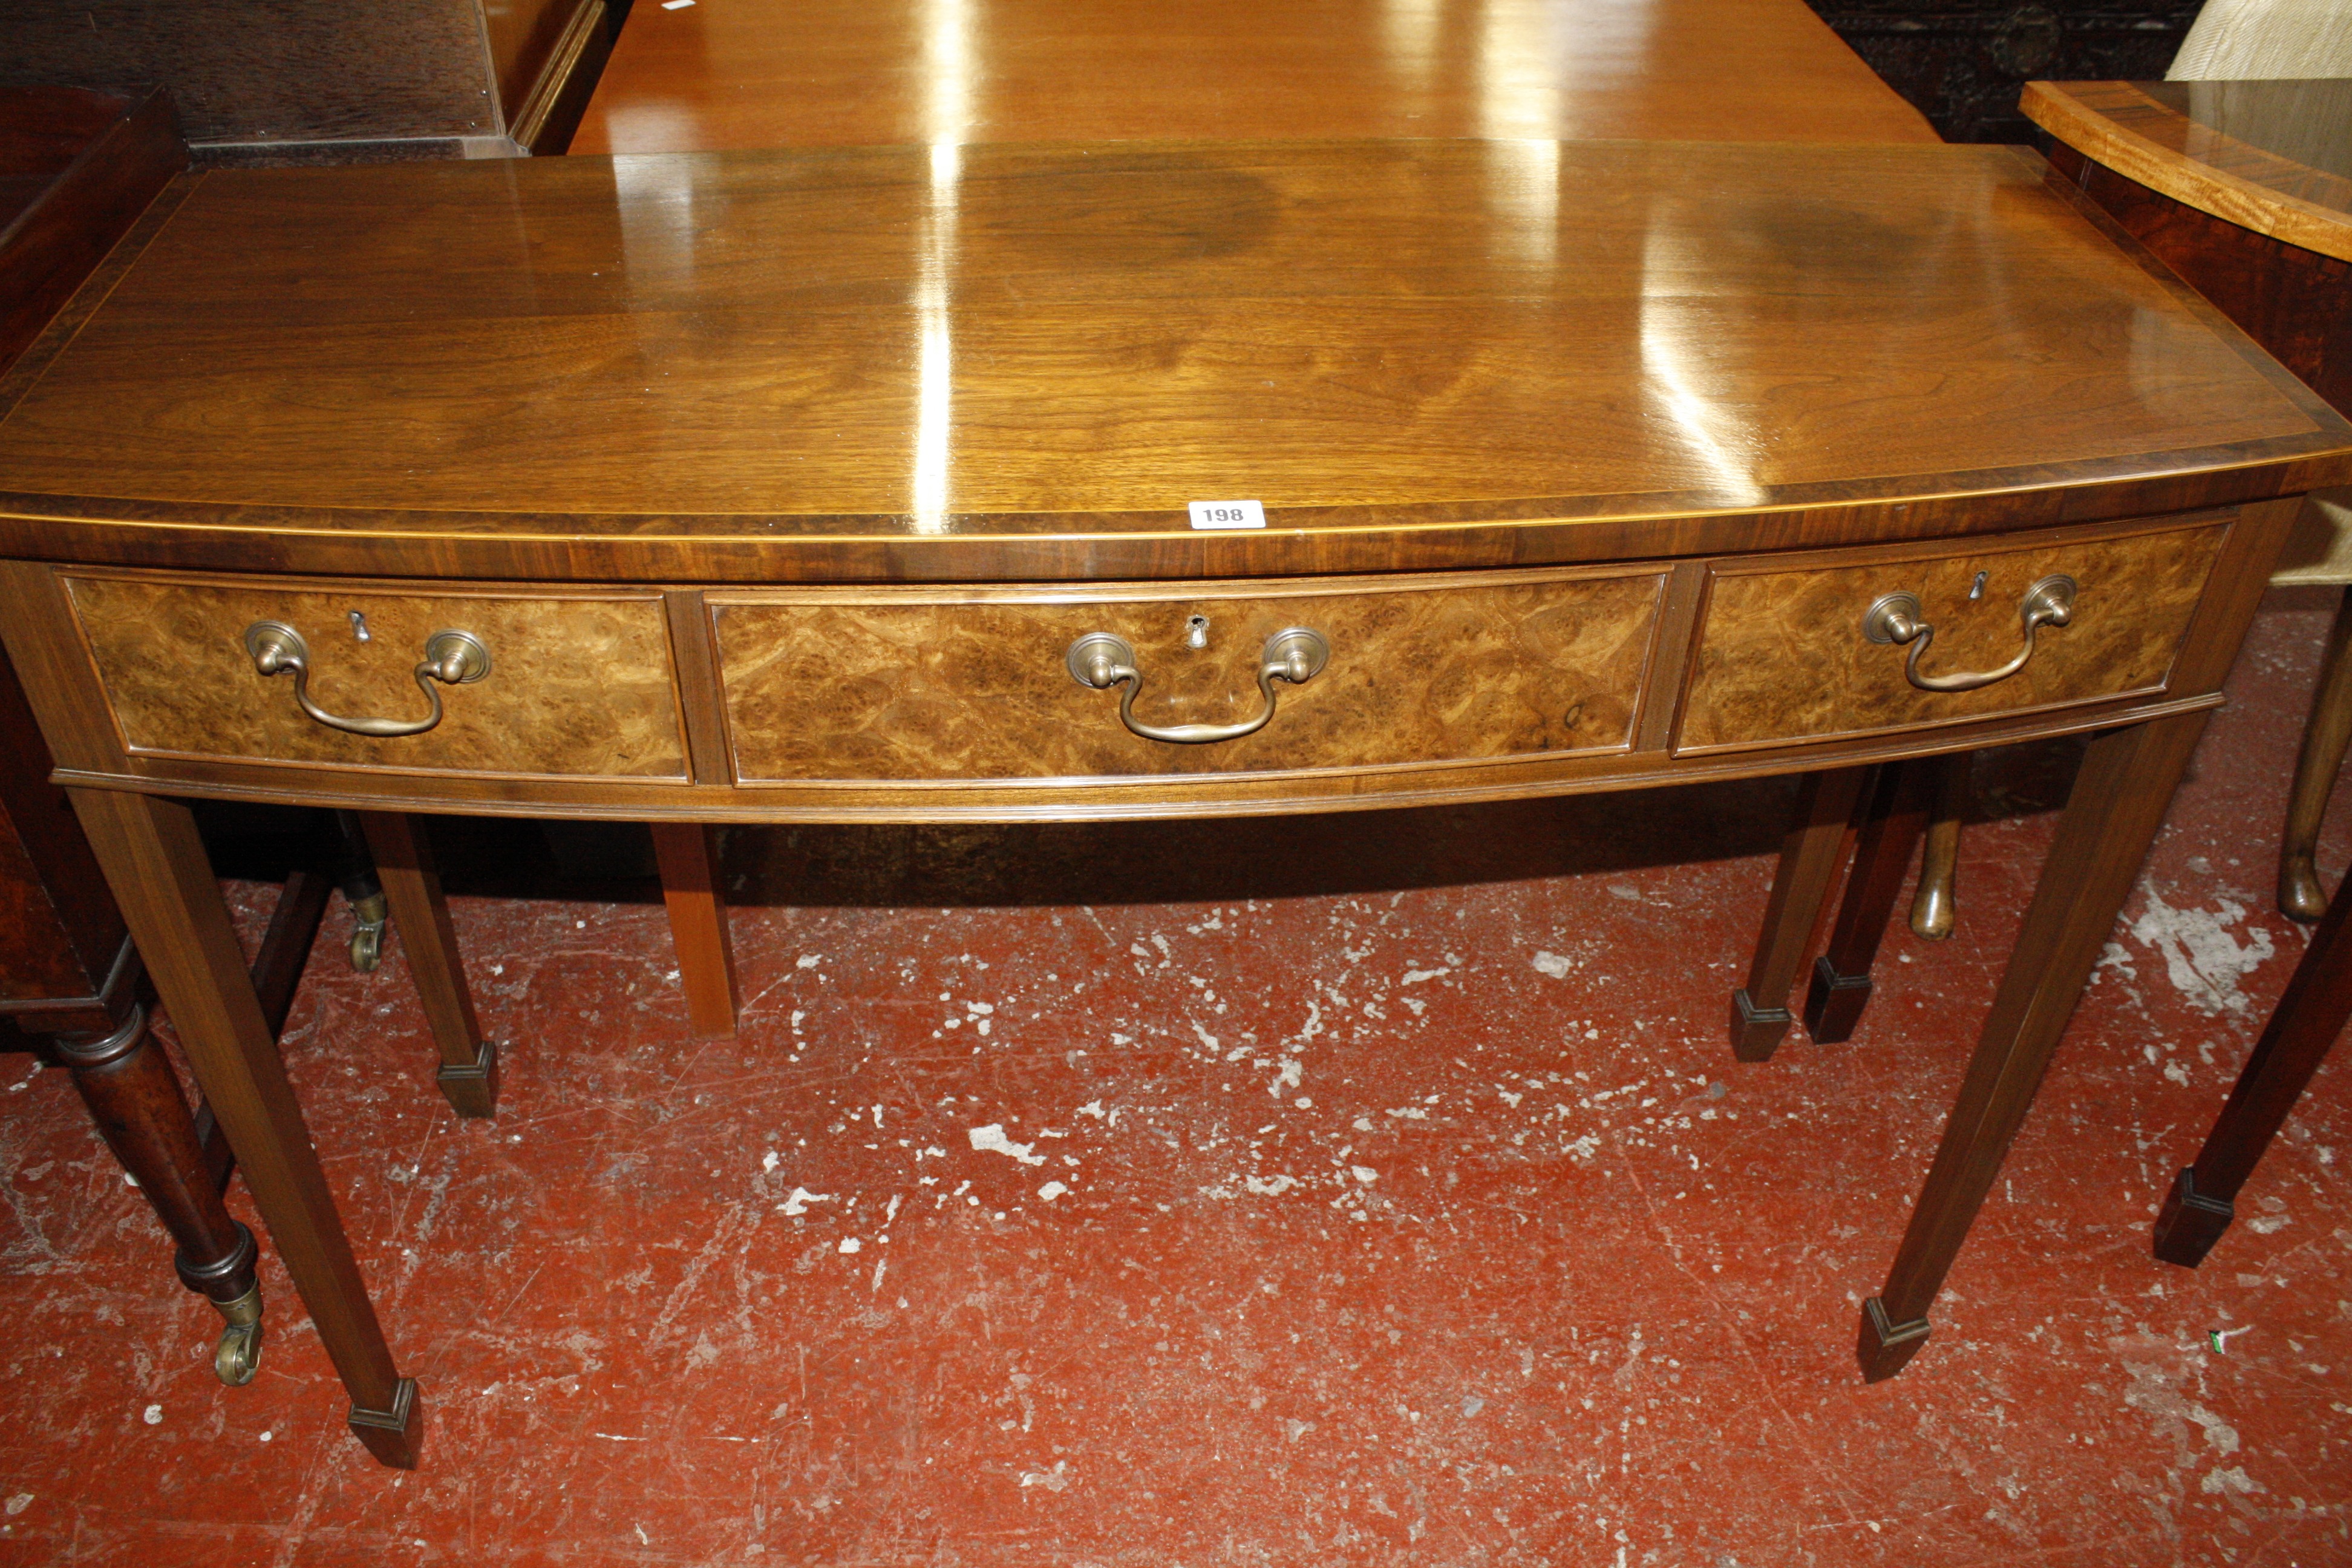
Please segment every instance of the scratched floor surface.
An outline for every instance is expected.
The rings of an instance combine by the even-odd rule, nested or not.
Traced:
[[[2146,1237],[2158,1191],[2193,1151],[2305,940],[2269,903],[2273,834],[2326,611],[2316,596],[2275,594],[2029,1124],[1937,1307],[1933,1343],[1898,1381],[1864,1388],[1852,1360],[1857,1302],[1883,1279],[2074,764],[2063,745],[1983,759],[1951,942],[1891,937],[1856,1040],[1735,1066],[1723,1021],[1762,902],[1787,784],[1720,786],[1621,800],[1169,826],[736,832],[728,843],[747,1006],[739,1042],[692,1041],[651,887],[568,882],[541,838],[499,824],[446,825],[457,924],[486,1026],[511,1043],[496,1123],[459,1124],[431,1088],[429,1047],[397,952],[371,977],[341,963],[340,907],[296,1007],[285,1048],[396,1353],[427,1401],[426,1458],[412,1476],[377,1469],[342,1430],[344,1399],[273,1256],[264,1368],[240,1391],[210,1377],[211,1313],[172,1281],[161,1233],[91,1134],[64,1079],[14,1058],[1,1100],[0,1563],[1234,1565],[2352,1564],[2352,1062],[2329,1066],[2200,1272],[2153,1263]],[[250,929],[273,889],[241,880],[230,891]],[[2326,861],[2352,858],[2350,787]]]

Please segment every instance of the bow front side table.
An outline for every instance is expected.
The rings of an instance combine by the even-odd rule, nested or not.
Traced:
[[[183,798],[303,802],[365,810],[643,820],[686,834],[715,823],[1010,821],[1306,812],[1605,791],[1748,774],[1817,774],[1734,1026],[1743,1057],[1768,1055],[1859,770],[1877,763],[2063,733],[2095,736],[1901,1252],[1860,1330],[1864,1373],[1893,1373],[1925,1342],[1928,1309],[2031,1098],[2205,721],[2301,494],[2352,477],[2352,429],[2024,153],[1991,148],[1431,141],[935,146],[210,174],[174,184],[0,392],[0,630],[123,910],[377,1457],[414,1464],[422,1410],[373,1310]]]

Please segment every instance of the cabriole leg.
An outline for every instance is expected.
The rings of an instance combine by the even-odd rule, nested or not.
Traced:
[[[1925,833],[1921,871],[1909,916],[1910,930],[1924,941],[1941,941],[1950,937],[1957,919],[1956,873],[1961,831],[1972,775],[1974,754],[1962,752],[1922,764],[1935,773],[1934,799]]]

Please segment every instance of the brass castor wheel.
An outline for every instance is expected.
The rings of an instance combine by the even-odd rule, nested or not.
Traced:
[[[385,898],[380,893],[355,901],[352,906],[357,923],[348,949],[352,968],[359,973],[373,973],[381,963],[383,939],[387,919],[387,909]]]
[[[257,1371],[261,1352],[263,1331],[261,1290],[257,1284],[234,1301],[213,1303],[227,1323],[217,1346],[214,1363],[215,1374],[224,1384],[239,1387],[250,1383]]]

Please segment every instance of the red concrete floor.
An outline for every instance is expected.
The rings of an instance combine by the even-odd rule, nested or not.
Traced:
[[[689,1040],[659,907],[646,883],[559,897],[538,839],[501,825],[449,825],[458,926],[487,1026],[512,1042],[496,1124],[460,1124],[442,1104],[400,959],[359,977],[321,947],[286,1047],[396,1352],[429,1403],[425,1461],[413,1476],[377,1469],[341,1429],[345,1401],[273,1257],[266,1362],[248,1389],[213,1382],[211,1312],[172,1281],[160,1233],[89,1131],[63,1077],[17,1066],[0,1090],[0,1561],[9,1563],[1238,1565],[2323,1564],[2352,1563],[2351,1062],[2328,1067],[2201,1272],[2152,1262],[2147,1231],[2160,1189],[2195,1148],[2305,939],[2270,906],[2273,835],[2326,610],[2308,595],[2273,595],[2162,842],[1909,1372],[1864,1388],[1853,1362],[1857,1302],[1879,1285],[1985,1007],[2074,755],[2066,746],[1986,758],[1962,860],[1960,934],[1941,947],[1895,934],[1857,1039],[1735,1066],[1723,1021],[1763,900],[1786,783],[1477,809],[1154,826],[739,832],[730,841],[747,1005],[740,1043]],[[2352,857],[2352,798],[2342,799],[2327,861]],[[254,920],[268,889],[235,885]]]

